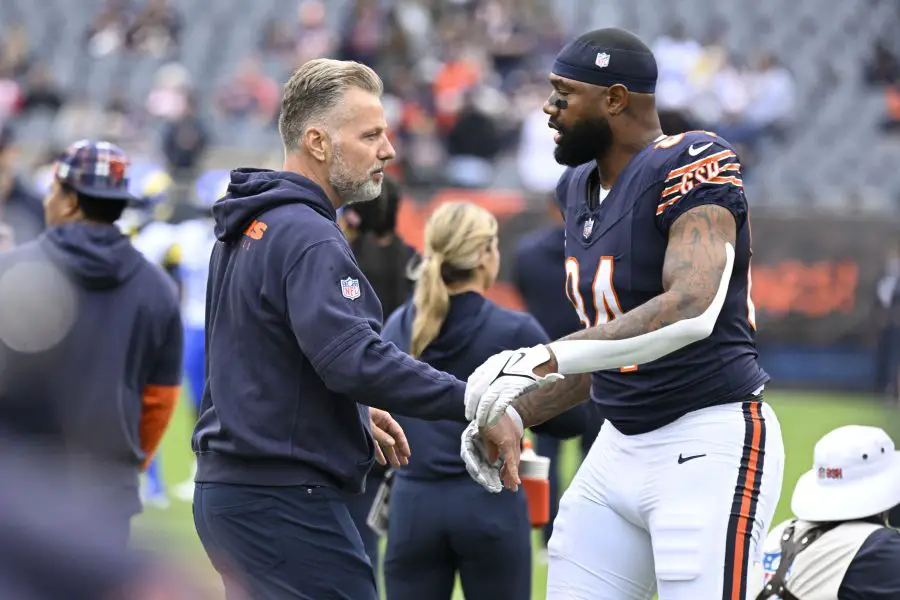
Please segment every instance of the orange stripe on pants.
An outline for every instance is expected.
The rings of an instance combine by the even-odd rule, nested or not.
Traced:
[[[759,488],[761,477],[759,466],[760,462],[760,443],[762,435],[763,423],[760,412],[760,402],[749,402],[749,413],[751,425],[750,444],[749,454],[747,458],[747,467],[746,476],[740,491],[741,500],[734,544],[734,561],[731,571],[731,588],[729,597],[733,600],[744,600],[744,583],[747,579],[745,550],[747,540],[754,517],[751,513],[751,507],[754,495],[759,493]]]

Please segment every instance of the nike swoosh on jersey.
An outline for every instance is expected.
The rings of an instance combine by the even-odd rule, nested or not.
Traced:
[[[678,460],[678,464],[682,464],[689,461],[706,456],[706,454],[700,454],[684,457],[680,454],[679,455]]]
[[[708,143],[696,148],[693,144],[688,148],[688,153],[692,156],[696,156],[698,155],[707,149],[712,145],[712,141]]]

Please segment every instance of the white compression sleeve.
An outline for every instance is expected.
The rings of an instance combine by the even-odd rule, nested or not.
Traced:
[[[558,373],[565,375],[615,369],[653,361],[709,336],[713,329],[724,303],[733,268],[734,248],[730,243],[725,243],[726,262],[716,295],[708,308],[700,316],[682,320],[654,331],[631,338],[619,340],[568,340],[552,342],[549,346],[556,358],[558,365]]]

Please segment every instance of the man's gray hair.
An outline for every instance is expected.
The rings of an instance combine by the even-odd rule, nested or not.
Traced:
[[[279,125],[279,130],[285,147],[289,152],[299,150],[300,141],[307,127],[320,119],[340,102],[345,92],[350,88],[355,87],[379,96],[383,93],[383,85],[381,79],[369,66],[356,62],[321,58],[311,60],[305,63],[294,72],[284,87]]]

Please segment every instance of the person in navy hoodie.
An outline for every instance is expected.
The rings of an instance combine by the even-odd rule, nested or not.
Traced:
[[[118,535],[118,542],[123,548],[129,538],[131,518],[140,511],[139,474],[147,468],[170,421],[180,391],[183,337],[179,303],[174,283],[162,269],[145,259],[115,224],[129,201],[137,201],[128,192],[129,159],[121,149],[109,142],[82,140],[69,147],[55,164],[52,184],[43,202],[47,228],[38,238],[0,255],[0,420],[15,432],[30,432],[49,446],[63,446],[77,468],[75,476]]]
[[[414,461],[395,474],[392,484],[385,564],[386,596],[392,600],[450,600],[458,571],[467,600],[528,600],[531,596],[531,528],[524,489],[491,494],[470,478],[459,452],[459,440],[466,425],[450,421],[425,421],[397,416],[412,447],[418,450]],[[417,280],[413,299],[395,311],[385,325],[384,337],[412,355],[463,380],[489,356],[504,350],[548,342],[548,336],[532,316],[500,308],[483,296],[499,272],[498,224],[489,212],[468,202],[450,202],[437,209],[426,224],[424,257],[415,272]],[[565,438],[582,434],[588,418],[584,404],[534,429],[550,435]]]
[[[555,196],[550,196],[547,208],[549,224],[522,237],[516,247],[513,269],[513,281],[523,300],[527,310],[538,322],[553,340],[562,338],[583,328],[567,296],[566,290],[565,249],[565,227]],[[537,436],[535,448],[538,454],[551,459],[550,480],[551,497],[550,521],[543,529],[545,544],[549,542],[553,528],[553,522],[558,511],[560,494],[558,469],[560,453],[560,442],[558,438],[543,434]],[[603,420],[598,406],[593,403],[586,403],[586,410],[590,420],[581,439],[582,456],[586,455],[598,433]]]
[[[377,600],[374,571],[344,498],[346,493],[360,493],[378,453],[397,467],[408,461],[409,449],[402,431],[387,410],[421,418],[465,422],[465,383],[415,360],[381,338],[382,308],[336,221],[337,207],[375,199],[381,192],[385,164],[396,156],[386,134],[381,80],[369,67],[351,62],[315,58],[298,68],[284,87],[279,126],[286,154],[282,170],[240,169],[233,171],[226,195],[212,206],[217,240],[211,253],[206,316],[206,384],[191,444],[198,459],[193,513],[196,530],[215,568],[222,574],[228,597]]]

